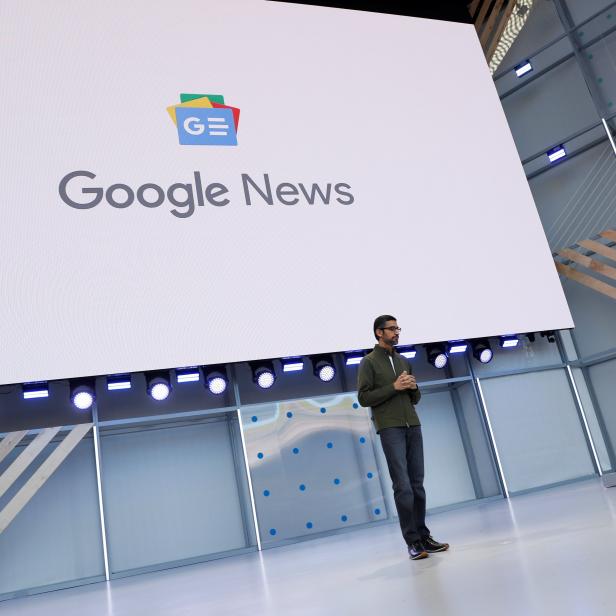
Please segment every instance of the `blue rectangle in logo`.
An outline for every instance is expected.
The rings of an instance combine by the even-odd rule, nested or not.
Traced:
[[[237,145],[237,138],[232,110],[227,108],[176,107],[176,115],[179,143],[183,145]]]

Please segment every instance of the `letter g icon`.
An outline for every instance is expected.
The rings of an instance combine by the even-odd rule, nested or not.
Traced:
[[[205,128],[203,124],[198,120],[200,119],[196,117],[192,116],[186,118],[183,123],[183,127],[186,132],[192,135],[201,135],[205,132]]]

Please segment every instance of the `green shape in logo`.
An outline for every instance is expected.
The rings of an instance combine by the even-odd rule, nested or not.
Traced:
[[[224,96],[219,94],[204,94],[184,93],[180,93],[180,99],[181,103],[183,103],[200,98],[205,97],[209,97],[210,101],[224,105]]]

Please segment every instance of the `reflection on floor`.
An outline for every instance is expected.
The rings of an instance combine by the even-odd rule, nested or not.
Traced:
[[[251,554],[167,571],[5,602],[0,605],[0,614],[57,616],[184,615],[337,615],[399,614],[519,616],[600,616],[616,613],[616,597],[613,592],[616,567],[616,488],[604,489],[598,479],[515,497],[511,501],[499,500],[433,515],[428,519],[435,538],[452,542],[451,552],[433,555],[423,561],[409,561],[396,525],[381,526]]]

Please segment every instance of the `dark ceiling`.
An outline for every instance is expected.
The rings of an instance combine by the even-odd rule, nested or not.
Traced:
[[[356,0],[345,2],[319,1],[313,2],[308,1],[302,2],[286,2],[288,3],[331,7],[336,8],[402,15],[459,22],[466,23],[472,23],[467,5],[469,0],[433,0],[417,1],[409,0],[405,1],[399,0],[360,1]],[[283,1],[281,0],[269,0],[273,1]]]

